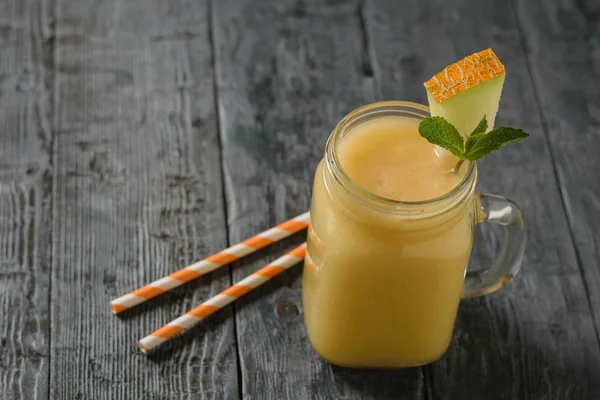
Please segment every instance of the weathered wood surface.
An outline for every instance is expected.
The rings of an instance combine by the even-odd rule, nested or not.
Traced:
[[[487,298],[462,300],[451,349],[442,360],[430,366],[432,398],[531,398],[535,399],[600,398],[600,351],[581,274],[561,202],[560,194],[537,103],[521,44],[521,38],[510,4],[503,2],[455,1],[450,5],[434,0],[404,2],[401,9],[394,0],[367,2],[366,14],[373,44],[375,78],[384,97],[426,101],[421,83],[439,68],[463,56],[492,46],[507,67],[507,77],[497,124],[520,126],[534,134],[527,141],[509,147],[479,162],[479,191],[501,194],[513,199],[522,206],[527,217],[529,237],[525,260],[519,277],[506,289]],[[488,230],[485,240],[495,241]]]
[[[56,114],[53,155],[54,180],[52,284],[50,397],[54,399],[158,399],[191,398],[223,399],[237,397],[237,371],[232,314],[227,310],[218,318],[177,341],[165,351],[149,358],[138,351],[137,340],[229,285],[231,276],[226,268],[139,309],[122,319],[110,314],[108,303],[112,298],[173,271],[227,245],[220,172],[207,7],[195,1],[59,1],[56,10],[55,65]]]
[[[564,208],[569,218],[569,228],[576,246],[578,260],[587,284],[582,289],[587,295],[594,314],[597,337],[600,343],[600,239],[600,155],[600,3],[592,0],[572,1],[567,0],[554,2],[534,1],[517,1],[515,7],[517,20],[523,34],[523,43],[539,105],[539,110],[554,162],[554,166],[562,191]]]
[[[0,3],[0,399],[44,399],[48,397],[49,347],[49,290],[50,208],[51,180],[49,175],[51,134],[50,130],[51,98],[46,82],[51,82],[52,74],[48,64],[49,12],[46,2],[30,0],[11,0]]]
[[[600,399],[600,267],[598,256],[600,181],[596,177],[600,102],[600,6],[590,0],[525,1],[427,0],[398,2],[393,0],[184,0],[170,1],[0,0],[0,399],[35,398],[70,399],[195,398],[226,399]],[[506,64],[508,74],[498,123],[524,126],[534,136],[480,162],[480,190],[516,199],[528,215],[529,241],[521,275],[508,288],[489,297],[462,301],[452,347],[442,360],[430,366],[398,371],[358,371],[333,367],[319,359],[308,344],[302,318],[300,265],[149,357],[140,354],[135,341],[303,240],[301,235],[141,306],[121,319],[110,314],[108,300],[309,208],[313,173],[331,129],[342,116],[359,105],[383,98],[426,102],[421,82],[450,61],[491,45]],[[495,249],[501,240],[495,228],[478,229],[483,250]],[[475,249],[474,268],[486,262]]]

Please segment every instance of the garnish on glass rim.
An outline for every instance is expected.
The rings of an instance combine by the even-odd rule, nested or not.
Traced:
[[[477,126],[469,136],[465,142],[464,138],[454,126],[443,117],[436,117],[426,118],[422,120],[419,126],[419,134],[433,144],[437,145],[453,153],[459,160],[451,172],[457,172],[463,164],[465,160],[475,161],[501,148],[510,143],[521,141],[530,135],[521,129],[501,126],[486,133],[488,125],[485,115]]]
[[[492,49],[488,48],[467,56],[443,69],[425,83],[431,118],[424,120],[419,129],[422,136],[439,147],[436,152],[442,157],[451,157],[451,153],[461,159],[452,171],[457,172],[465,160],[476,160],[509,143],[523,139],[529,135],[521,130],[503,127],[493,130],[506,74],[505,67]],[[477,125],[473,133],[469,134],[475,125]],[[485,133],[489,128],[491,133]]]

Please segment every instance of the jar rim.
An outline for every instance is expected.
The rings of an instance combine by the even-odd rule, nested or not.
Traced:
[[[459,204],[473,192],[476,182],[477,170],[475,161],[466,161],[464,164],[467,170],[461,182],[449,191],[440,196],[431,199],[419,201],[403,201],[387,198],[376,194],[364,188],[350,178],[342,166],[336,152],[337,143],[352,127],[364,121],[379,116],[399,115],[411,118],[422,119],[430,116],[428,107],[421,104],[405,101],[380,101],[359,107],[343,117],[333,130],[327,142],[325,152],[325,163],[329,172],[338,183],[354,196],[368,203],[371,207],[402,214],[423,214],[425,208],[435,207],[447,203]],[[448,209],[434,213],[438,214]]]

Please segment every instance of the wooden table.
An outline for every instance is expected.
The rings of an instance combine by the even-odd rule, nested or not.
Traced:
[[[593,0],[452,1],[186,0],[0,0],[0,399],[600,399],[600,3]],[[480,161],[479,190],[510,196],[525,209],[529,226],[529,240],[522,272],[509,287],[491,296],[462,301],[451,347],[443,359],[425,367],[393,371],[361,371],[334,367],[320,360],[307,341],[302,315],[300,265],[149,357],[140,352],[135,341],[302,241],[301,235],[162,296],[119,319],[109,312],[109,300],[295,215],[309,208],[313,173],[333,125],[354,107],[385,98],[426,102],[422,82],[450,62],[491,45],[500,56],[508,71],[498,123],[524,127],[533,137]],[[479,230],[488,247],[497,246],[497,230]]]

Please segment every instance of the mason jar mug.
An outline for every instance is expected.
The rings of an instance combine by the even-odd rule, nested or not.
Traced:
[[[440,197],[425,201],[405,202],[383,198],[360,187],[348,176],[340,164],[337,151],[349,132],[364,122],[391,116],[420,120],[430,115],[426,106],[405,102],[381,102],[359,108],[342,119],[332,133],[326,146],[325,157],[316,168],[303,281],[303,297],[305,321],[309,338],[316,351],[325,359],[334,364],[350,367],[385,368],[414,366],[433,362],[442,356],[450,343],[459,302],[462,297],[477,296],[493,292],[508,283],[519,270],[525,246],[525,224],[522,212],[514,203],[502,197],[475,193],[477,170],[475,162],[466,162],[467,171],[462,181],[449,192]],[[483,221],[505,225],[508,234],[501,258],[484,271],[467,271],[473,241],[474,225]]]

